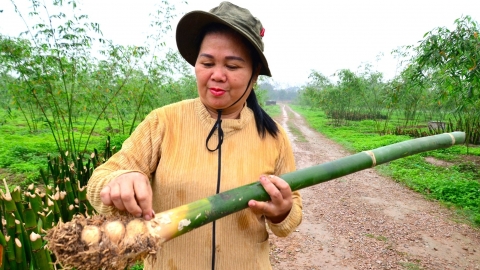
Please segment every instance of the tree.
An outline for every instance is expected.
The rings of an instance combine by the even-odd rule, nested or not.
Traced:
[[[455,20],[455,28],[451,30],[445,27],[436,28],[428,32],[424,35],[424,39],[416,49],[416,54],[412,61],[416,66],[416,72],[410,77],[421,85],[433,85],[437,94],[437,102],[450,103],[453,105],[453,113],[457,121],[458,125],[463,127],[467,134],[466,142],[471,142],[472,130],[480,128],[480,70],[479,66],[480,56],[480,40],[478,23],[473,20],[470,16],[464,16]]]

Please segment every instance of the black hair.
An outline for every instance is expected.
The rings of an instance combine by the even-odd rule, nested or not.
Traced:
[[[263,110],[258,102],[254,89],[253,88],[246,100],[248,106],[253,112],[256,124],[257,132],[261,138],[265,138],[267,132],[269,134],[276,139],[278,132],[279,134],[279,129],[275,121]],[[206,34],[215,33],[222,33],[229,32],[234,33],[240,36],[250,52],[252,59],[252,79],[254,73],[261,65],[260,57],[255,49],[251,43],[245,38],[229,27],[225,25],[217,23],[213,23],[204,28],[201,34],[197,40],[197,52],[199,51],[202,41]],[[251,79],[249,83],[252,83]]]

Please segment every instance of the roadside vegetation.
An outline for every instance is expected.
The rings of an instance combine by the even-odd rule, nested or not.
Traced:
[[[353,153],[368,150],[409,139],[453,131],[463,131],[467,134],[465,145],[411,156],[380,166],[379,170],[412,189],[457,210],[472,224],[480,225],[480,69],[478,65],[480,58],[479,46],[480,42],[478,23],[467,15],[455,20],[455,29],[449,29],[444,27],[436,28],[426,33],[423,40],[416,46],[407,46],[394,51],[406,66],[395,79],[385,82],[380,74],[367,63],[360,72],[341,70],[337,72],[335,81],[317,71],[312,71],[309,83],[298,92],[296,110],[305,116],[312,127],[343,145]]]
[[[436,200],[453,209],[459,213],[459,218],[463,218],[465,222],[480,226],[480,146],[469,146],[467,155],[467,146],[461,145],[444,149],[427,152],[399,159],[376,167],[380,172],[392,177],[396,181],[401,182],[411,189],[423,194],[430,199]],[[320,110],[312,109],[299,106],[292,106],[294,110],[303,115],[313,128],[342,145],[352,153],[360,152],[411,139],[409,136],[385,135],[380,135],[374,132],[371,120],[353,121],[347,126],[336,127],[328,117]],[[447,163],[435,163],[435,160]]]

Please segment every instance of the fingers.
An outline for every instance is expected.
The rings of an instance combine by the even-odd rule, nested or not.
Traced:
[[[271,220],[273,220],[281,222],[289,213],[293,203],[291,187],[282,179],[276,176],[271,176],[264,176],[260,177],[260,182],[264,188],[266,192],[270,195],[272,201],[266,202],[261,202],[253,200],[249,201],[248,204],[250,208],[254,213],[264,215]]]
[[[249,207],[255,214],[262,215],[266,215],[265,211],[267,208],[268,202],[263,202],[252,200],[251,199],[248,203]]]
[[[148,178],[144,175],[140,173],[126,173],[128,174],[123,174],[113,180],[104,187],[100,193],[102,203],[109,206],[113,206],[121,211],[126,211],[137,217],[143,216],[145,219],[150,220],[154,214],[152,207],[152,192]]]
[[[277,176],[271,175],[267,176],[262,176],[260,179],[261,184],[270,196],[271,200],[274,204],[277,204],[282,201],[291,199],[292,195],[292,192],[290,187],[287,182]]]
[[[113,206],[113,203],[110,197],[110,195],[111,189],[109,185],[107,185],[101,190],[100,195],[100,197],[103,204],[107,206]]]
[[[144,181],[135,181],[134,184],[134,189],[136,200],[136,202],[140,208],[141,212],[141,214],[146,220],[150,220],[153,216],[154,212],[152,208],[152,191],[148,179],[144,179]]]

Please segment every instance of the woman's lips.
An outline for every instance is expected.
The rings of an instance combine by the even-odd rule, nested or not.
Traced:
[[[223,96],[221,95],[225,94],[226,91],[222,89],[218,88],[209,88],[209,89],[212,94],[212,95],[217,96]]]

